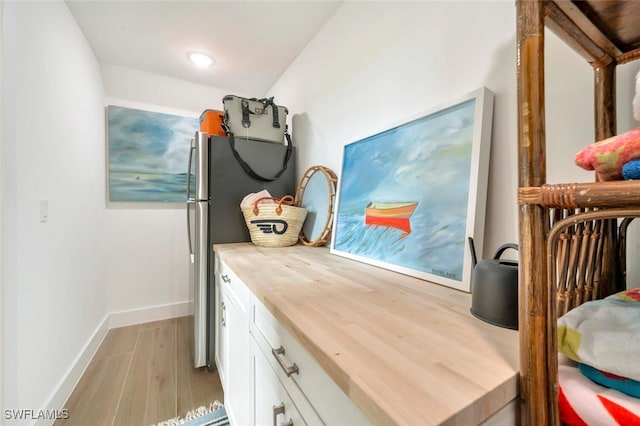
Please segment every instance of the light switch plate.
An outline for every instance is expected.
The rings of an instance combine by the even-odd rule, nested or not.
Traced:
[[[40,199],[40,223],[44,223],[48,222],[48,200],[44,199]]]

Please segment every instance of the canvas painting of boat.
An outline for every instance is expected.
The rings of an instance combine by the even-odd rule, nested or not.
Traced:
[[[470,290],[472,263],[468,249],[465,245],[468,236],[482,240],[484,217],[493,96],[487,89],[482,88],[455,101],[419,115],[413,119],[376,134],[345,145],[338,191],[331,252],[340,255],[433,282],[466,291]]]

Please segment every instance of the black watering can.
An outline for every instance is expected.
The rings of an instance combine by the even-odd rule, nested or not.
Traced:
[[[470,311],[477,318],[497,326],[518,330],[518,261],[500,259],[503,252],[510,248],[518,251],[518,245],[510,243],[499,246],[493,258],[477,261],[473,237],[468,237],[474,268],[472,278],[472,305]]]

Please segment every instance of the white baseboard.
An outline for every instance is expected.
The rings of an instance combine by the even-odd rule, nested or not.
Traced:
[[[72,366],[64,376],[43,409],[50,413],[56,410],[61,411],[72,392],[110,329],[131,325],[189,315],[193,314],[193,300],[170,304],[153,306],[146,308],[123,311],[107,314],[95,331],[81,352],[74,361]],[[53,420],[41,419],[34,423],[38,426],[51,425]]]
[[[109,329],[109,315],[106,315],[102,321],[98,326],[83,349],[73,362],[72,367],[68,370],[59,383],[43,410],[48,410],[50,413],[56,410],[61,411],[66,402],[100,346]],[[36,425],[51,425],[53,420],[40,419],[35,422]]]
[[[193,314],[193,301],[186,301],[170,304],[153,306],[151,307],[116,312],[110,314],[109,327],[110,329],[148,322],[161,320]]]

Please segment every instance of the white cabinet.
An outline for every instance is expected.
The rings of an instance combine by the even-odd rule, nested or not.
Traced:
[[[223,264],[217,264],[215,281],[217,301],[216,324],[217,329],[216,362],[224,392],[224,404],[232,425],[246,425],[250,423],[252,396],[252,379],[249,368],[250,362],[248,324],[248,290],[230,270]]]
[[[277,320],[258,299],[222,261],[216,261],[216,285],[218,305],[217,326],[219,340],[217,344],[216,360],[225,394],[224,403],[233,426],[258,425],[298,426],[303,425],[367,425],[372,424],[302,346]]]

